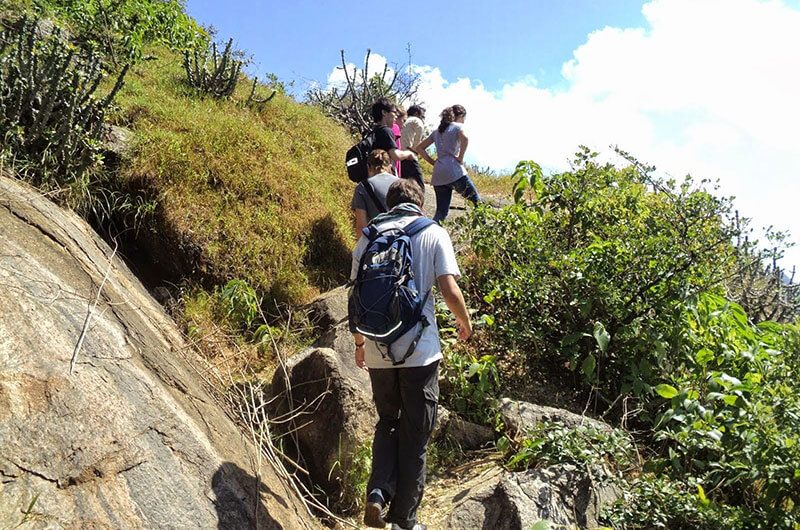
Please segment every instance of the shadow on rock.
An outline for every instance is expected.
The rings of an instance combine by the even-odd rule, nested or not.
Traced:
[[[262,492],[270,495],[284,507],[288,507],[285,499],[271,490],[261,481],[237,465],[231,462],[224,462],[212,476],[212,487],[215,497],[214,503],[218,515],[218,530],[255,529],[283,530],[283,526],[271,516],[261,497]]]

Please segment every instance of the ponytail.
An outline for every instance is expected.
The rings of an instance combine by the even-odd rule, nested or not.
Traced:
[[[440,115],[441,117],[441,121],[438,127],[438,130],[440,134],[444,133],[450,123],[454,121],[456,117],[462,116],[466,116],[466,109],[461,105],[457,104],[450,107],[445,108]]]
[[[450,123],[454,120],[455,116],[453,111],[453,107],[447,107],[440,113],[441,121],[438,127],[438,132],[441,134],[445,132]]]

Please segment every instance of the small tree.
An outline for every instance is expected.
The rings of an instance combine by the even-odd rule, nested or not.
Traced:
[[[737,266],[725,283],[727,297],[741,305],[750,317],[757,322],[768,321],[791,323],[800,316],[800,284],[795,283],[795,268],[788,272],[778,264],[784,250],[792,245],[788,241],[788,234],[769,230],[765,234],[769,248],[759,248],[758,242],[751,242],[748,236],[737,238],[736,247],[738,253]],[[740,233],[744,233],[748,219],[740,219],[737,211],[736,223]]]
[[[318,106],[328,115],[349,129],[353,134],[358,135],[371,127],[373,121],[370,115],[370,107],[378,98],[385,97],[399,104],[414,97],[418,91],[419,77],[408,69],[404,72],[400,70],[390,70],[387,63],[380,73],[370,71],[371,50],[368,49],[365,57],[364,68],[348,67],[345,57],[345,51],[341,50],[342,67],[337,67],[344,72],[346,83],[344,87],[312,88],[307,94],[308,101]]]

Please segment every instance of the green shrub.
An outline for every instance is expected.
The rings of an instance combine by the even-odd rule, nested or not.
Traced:
[[[116,65],[139,61],[143,55],[145,45],[163,45],[176,52],[207,47],[208,33],[185,13],[182,1],[168,0],[35,0],[39,11],[44,14],[52,14],[71,25],[81,41],[94,49],[102,51]]]
[[[512,469],[538,468],[561,463],[577,464],[581,468],[588,466],[602,466],[607,470],[612,467],[618,479],[637,468],[639,463],[634,442],[631,436],[622,430],[617,429],[607,432],[590,425],[571,428],[558,425],[539,423],[527,428],[523,437],[518,440],[505,437],[498,440],[497,447],[506,454],[506,465]]]
[[[249,329],[259,313],[259,308],[261,301],[252,287],[242,280],[231,280],[224,287],[220,293],[220,299],[226,310],[226,316],[236,328],[245,330]]]
[[[784,527],[786,520],[800,525],[800,358],[800,327],[767,322],[751,325],[741,307],[717,296],[706,294],[689,301],[683,336],[686,355],[674,360],[669,381],[653,387],[659,397],[647,407],[658,413],[653,417],[656,441],[662,448],[657,458],[650,459],[645,469],[674,481],[688,481],[690,477],[705,489],[710,500],[721,505],[744,506],[769,526]]]
[[[515,204],[502,209],[476,207],[471,216],[455,221],[465,228],[474,256],[465,266],[471,305],[494,319],[494,325],[487,328],[490,342],[504,360],[516,363],[519,372],[536,367],[557,373],[565,367],[582,372],[583,383],[609,404],[620,394],[645,392],[650,375],[661,372],[670,350],[677,344],[684,299],[692,294],[715,286],[729,269],[733,253],[731,242],[736,230],[729,221],[730,201],[715,197],[688,177],[682,184],[658,181],[636,167],[619,168],[595,163],[596,154],[584,149],[578,153],[572,171],[544,176],[534,162],[521,162],[516,172]]]
[[[500,379],[495,356],[487,355],[477,358],[471,354],[451,348],[446,351],[446,361],[442,366],[442,375],[447,382],[448,393],[443,398],[445,403],[454,411],[466,419],[481,424],[487,424],[495,428],[498,420],[496,400],[499,394]]]

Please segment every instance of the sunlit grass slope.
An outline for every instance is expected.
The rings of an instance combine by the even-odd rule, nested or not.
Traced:
[[[278,94],[269,103],[249,108],[243,104],[251,85],[241,81],[232,102],[203,98],[187,87],[180,57],[160,49],[148,50],[158,58],[140,63],[128,75],[126,85],[117,98],[120,109],[117,121],[135,130],[137,139],[135,154],[124,172],[127,179],[159,195],[158,237],[169,233],[177,254],[184,248],[194,248],[193,266],[199,277],[220,282],[235,278],[244,279],[259,292],[281,301],[298,303],[341,280],[347,268],[351,238],[349,200],[353,189],[344,172],[343,155],[353,142],[345,131],[315,109]]]

